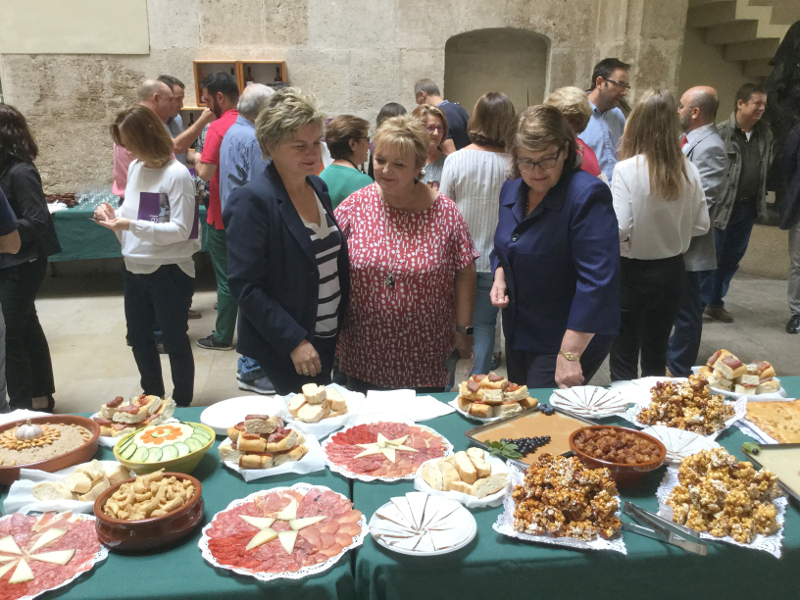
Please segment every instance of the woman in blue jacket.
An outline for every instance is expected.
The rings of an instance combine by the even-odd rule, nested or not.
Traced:
[[[575,137],[563,115],[552,106],[534,106],[521,112],[509,151],[512,157],[511,172],[517,178],[504,184],[500,196],[499,220],[491,258],[494,281],[491,294],[493,304],[502,308],[509,380],[532,387],[568,387],[581,385],[592,377],[604,360],[618,331],[620,319],[619,297],[620,257],[617,221],[608,185],[580,169],[581,159],[576,150]]]

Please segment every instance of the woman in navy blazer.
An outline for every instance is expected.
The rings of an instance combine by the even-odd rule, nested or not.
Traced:
[[[314,175],[320,160],[324,115],[317,109],[314,99],[295,88],[285,88],[272,95],[256,122],[256,134],[263,153],[273,160],[263,173],[231,194],[223,214],[227,237],[229,285],[239,307],[238,351],[258,362],[281,395],[299,391],[305,383],[330,384],[337,337],[347,306],[349,290],[349,262],[346,243],[334,219],[326,184]]]
[[[509,380],[532,387],[567,387],[581,385],[592,377],[604,360],[618,331],[620,319],[619,295],[620,261],[617,221],[609,188],[605,183],[581,170],[574,135],[565,119],[556,108],[536,105],[521,112],[511,146],[513,180],[505,183],[501,191],[499,217],[491,258],[494,282],[491,293],[493,305],[502,308]]]

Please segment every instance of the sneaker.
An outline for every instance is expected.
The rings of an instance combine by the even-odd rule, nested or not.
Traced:
[[[714,320],[724,323],[730,323],[734,322],[734,318],[724,307],[718,306],[709,306],[705,308],[703,315],[708,317]]]
[[[491,360],[490,366],[490,370],[495,371],[498,367],[499,366],[502,354],[503,353],[499,352],[497,353],[493,353]]]
[[[251,391],[260,394],[274,394],[275,390],[273,385],[267,376],[263,376],[257,379],[248,381],[239,379],[238,384],[239,389],[247,391]]]
[[[202,314],[198,311],[193,310],[189,308],[188,315],[188,319],[198,319],[202,318]]]
[[[233,346],[229,344],[225,344],[217,340],[215,336],[212,334],[207,337],[199,339],[197,341],[197,346],[205,349],[214,350],[229,351],[233,349]]]

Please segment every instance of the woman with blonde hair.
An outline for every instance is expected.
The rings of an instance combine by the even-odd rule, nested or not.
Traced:
[[[288,86],[271,95],[255,123],[256,135],[263,154],[273,160],[263,173],[231,194],[222,214],[227,235],[229,284],[239,307],[238,352],[256,360],[273,383],[277,393],[283,395],[299,391],[305,383],[330,384],[337,339],[348,303],[349,279],[347,246],[334,218],[326,184],[315,174],[321,155],[321,142],[325,117],[318,107],[315,97]]]
[[[592,109],[586,93],[578,87],[568,86],[557,89],[546,98],[543,104],[554,106],[563,114],[575,133],[578,151],[582,158],[581,168],[592,175],[599,177],[601,173],[598,160],[593,150],[578,137],[586,128],[591,118]]]
[[[511,381],[531,387],[572,387],[588,382],[605,359],[618,328],[619,245],[610,189],[606,184],[580,169],[581,158],[577,151],[574,132],[562,114],[554,107],[541,105],[525,109],[518,118],[517,128],[509,143],[512,180],[505,183],[501,191],[499,219],[491,260],[494,281],[491,294],[493,304],[502,309],[508,376]]]
[[[471,143],[462,149],[447,156],[443,170],[440,190],[442,194],[454,201],[464,217],[480,255],[476,262],[477,278],[477,293],[473,320],[475,331],[475,360],[473,373],[488,373],[491,368],[498,309],[491,304],[490,293],[493,279],[490,270],[489,255],[493,246],[493,238],[497,226],[500,191],[507,178],[509,169],[509,157],[506,153],[506,142],[513,129],[516,117],[514,106],[506,95],[500,92],[491,92],[484,95],[477,101],[469,119],[468,132]]]
[[[411,115],[421,120],[430,137],[423,170],[420,175],[419,180],[438,191],[440,187],[442,172],[446,156],[441,147],[442,141],[447,139],[449,129],[446,116],[443,110],[436,106],[429,104],[420,104],[412,111]]]
[[[189,406],[192,400],[195,368],[188,333],[188,313],[194,289],[195,268],[192,256],[200,249],[199,207],[195,198],[194,182],[187,169],[174,158],[172,139],[158,116],[146,106],[136,106],[120,113],[110,128],[115,143],[130,152],[134,158],[129,167],[124,204],[115,211],[107,202],[96,209],[95,217],[101,225],[117,233],[122,245],[124,303],[128,340],[140,373],[144,394],[165,397],[165,391],[160,359],[153,335],[154,324],[160,325],[164,347],[169,357],[174,388],[173,398],[178,406]]]
[[[352,279],[352,296],[338,348],[341,371],[348,376],[348,387],[358,391],[386,388],[414,388],[420,391],[443,391],[451,377],[446,362],[456,348],[461,357],[468,358],[472,350],[472,332],[476,279],[474,262],[478,254],[464,219],[452,201],[419,180],[428,152],[430,137],[420,119],[409,115],[387,119],[377,131],[374,142],[374,161],[375,183],[352,194],[337,207],[335,215],[347,241]]]
[[[671,93],[664,89],[648,89],[629,116],[622,138],[619,154],[621,159],[614,169],[612,188],[614,207],[618,219],[621,254],[621,282],[620,293],[621,323],[619,335],[612,346],[610,364],[612,381],[638,378],[641,353],[641,376],[663,376],[667,365],[666,356],[670,331],[680,308],[685,272],[682,254],[688,250],[692,237],[706,233],[711,225],[698,169],[682,153],[679,141],[680,126],[676,103]]]

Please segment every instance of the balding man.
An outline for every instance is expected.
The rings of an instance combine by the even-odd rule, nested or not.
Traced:
[[[697,167],[700,174],[710,218],[714,220],[719,198],[725,186],[726,179],[727,157],[724,143],[718,132],[715,122],[719,101],[715,90],[707,85],[689,88],[680,98],[678,111],[684,134],[681,141],[683,154]],[[674,325],[674,332],[669,341],[667,359],[669,372],[676,377],[688,377],[696,360],[701,342],[703,305],[700,293],[700,277],[711,275],[716,267],[716,258],[714,232],[713,226],[706,234],[692,238],[689,250],[683,255],[687,273],[683,303]]]

